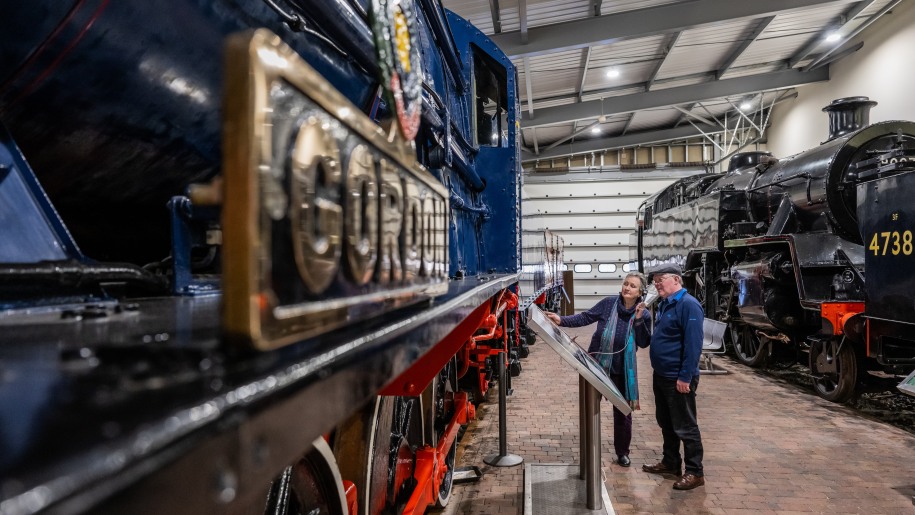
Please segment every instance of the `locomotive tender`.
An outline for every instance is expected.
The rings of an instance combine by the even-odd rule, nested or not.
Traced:
[[[518,344],[519,207],[520,173],[516,72],[507,57],[483,34],[433,0],[167,0],[163,2],[76,0],[1,3],[6,21],[0,53],[0,512],[203,513],[421,513],[431,504],[448,504],[458,435],[488,388],[497,363],[507,361]]]
[[[915,147],[915,123],[903,121],[868,122],[869,109],[877,103],[863,97],[839,98],[824,109],[829,115],[829,138],[820,146],[780,160],[765,152],[750,152],[733,155],[726,173],[701,175],[678,181],[647,200],[638,214],[634,259],[647,271],[659,263],[676,263],[682,267],[688,289],[702,302],[708,317],[729,323],[728,335],[739,361],[758,367],[778,357],[807,358],[816,392],[827,400],[846,401],[869,372],[896,374],[907,373],[915,366],[915,340],[910,335],[915,313],[906,281],[898,281],[897,274],[912,267],[912,229],[905,225],[912,215],[904,196],[912,192],[908,180]]]

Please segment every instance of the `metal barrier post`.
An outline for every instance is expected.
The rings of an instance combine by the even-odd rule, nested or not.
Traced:
[[[499,378],[499,454],[489,456],[484,459],[484,463],[494,466],[504,467],[517,465],[523,462],[523,458],[517,455],[507,453],[507,439],[506,404],[507,386],[505,364],[505,354],[504,351],[497,354]]]
[[[580,439],[580,461],[579,474],[582,481],[586,478],[588,467],[588,454],[585,433],[585,428],[587,424],[586,403],[586,392],[589,385],[587,381],[583,376],[579,375],[579,417]]]
[[[582,425],[586,449],[587,463],[585,480],[586,484],[586,505],[588,509],[597,510],[603,509],[601,491],[601,461],[600,438],[600,394],[591,384],[585,381],[585,401],[586,423]]]

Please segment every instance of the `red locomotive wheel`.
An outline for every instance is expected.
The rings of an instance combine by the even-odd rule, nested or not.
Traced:
[[[334,448],[342,476],[356,485],[360,515],[381,515],[401,512],[414,488],[415,449],[423,446],[421,399],[416,397],[389,397],[381,396],[338,428],[334,441]]]
[[[423,396],[427,409],[426,420],[432,420],[431,431],[427,435],[430,445],[437,446],[439,440],[454,415],[454,397],[457,387],[457,367],[456,360],[452,359],[439,373]],[[446,507],[450,500],[453,484],[453,474],[457,445],[456,438],[445,459],[446,471],[436,496],[436,506],[440,508]]]

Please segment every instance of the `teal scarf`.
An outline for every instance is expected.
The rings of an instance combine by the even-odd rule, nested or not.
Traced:
[[[636,350],[633,327],[636,316],[634,311],[628,322],[623,359],[625,389],[623,393],[632,409],[640,409],[637,381]],[[611,314],[601,338],[601,343],[599,361],[600,365],[608,372],[613,358],[612,354],[613,343],[618,322],[618,312],[620,299],[618,297],[611,309]]]

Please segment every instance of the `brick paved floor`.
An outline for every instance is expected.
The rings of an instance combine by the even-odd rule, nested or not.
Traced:
[[[648,351],[638,352],[641,410],[634,412],[631,468],[624,468],[613,463],[612,414],[609,403],[602,402],[602,464],[615,513],[775,513],[882,514],[915,513],[915,435],[860,416],[851,411],[793,387],[755,374],[752,370],[725,358],[715,359],[732,373],[719,376],[702,376],[698,390],[698,410],[705,451],[706,485],[689,492],[672,491],[673,480],[641,472],[641,465],[660,461],[662,436],[655,422]],[[524,363],[522,375],[514,379],[514,395],[508,398],[508,452],[522,456],[526,463],[579,463],[578,380],[575,371],[543,342],[536,343]],[[502,469],[485,465],[482,458],[499,451],[497,391],[492,391],[490,403],[479,406],[478,417],[466,433],[460,447],[459,465],[477,465],[485,474],[478,483],[455,486],[451,503],[440,514],[513,515],[523,512],[523,465]],[[567,329],[582,342],[589,342],[592,328]]]

